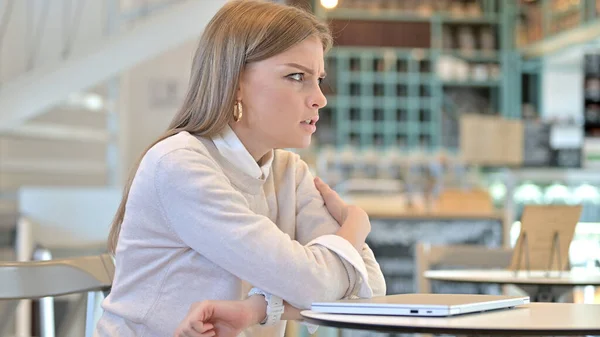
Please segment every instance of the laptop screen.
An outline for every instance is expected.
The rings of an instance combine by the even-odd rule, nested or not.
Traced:
[[[401,294],[395,295],[376,297],[369,299],[347,300],[342,300],[334,302],[324,303],[315,303],[312,305],[329,305],[334,303],[337,305],[347,305],[351,306],[358,305],[362,306],[413,305],[432,305],[449,306],[507,300],[517,298],[511,296],[491,295],[447,294]]]

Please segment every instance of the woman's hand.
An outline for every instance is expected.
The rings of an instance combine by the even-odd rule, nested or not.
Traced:
[[[245,329],[251,326],[259,323],[264,319],[266,312],[266,303],[263,296],[257,295],[242,301],[205,301],[192,304],[188,313],[184,320],[180,323],[174,334],[175,337],[210,337],[214,336],[223,337],[236,337]]]
[[[318,190],[323,198],[326,206],[329,212],[340,225],[341,226],[345,221],[347,216],[348,210],[348,206],[338,194],[332,188],[318,177],[314,179],[315,185]]]
[[[319,178],[315,178],[315,184],[322,196],[329,212],[340,225],[341,227],[336,234],[347,240],[361,253],[367,237],[371,230],[371,226],[369,218],[365,211],[358,207],[353,205],[347,205],[340,196]]]

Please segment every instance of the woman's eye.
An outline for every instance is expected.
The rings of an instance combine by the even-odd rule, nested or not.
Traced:
[[[321,85],[323,83],[324,79],[325,78],[320,77],[322,78],[318,78],[318,84]]]
[[[303,81],[304,79],[304,74],[302,73],[296,73],[294,74],[288,75],[288,77],[294,80],[299,81]]]

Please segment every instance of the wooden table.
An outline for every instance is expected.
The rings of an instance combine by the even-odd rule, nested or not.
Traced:
[[[349,203],[359,206],[367,212],[370,217],[381,218],[412,219],[492,219],[503,220],[503,213],[493,209],[485,206],[465,208],[464,203],[462,207],[456,207],[438,203],[430,209],[425,206],[424,201],[417,198],[411,208],[407,206],[406,196],[397,194],[371,195],[350,194],[344,195],[344,199]]]
[[[533,303],[511,309],[468,314],[450,317],[381,316],[328,314],[305,311],[300,312],[305,320],[314,324],[341,328],[402,333],[461,334],[478,335],[550,335],[554,336],[563,335],[600,335],[600,305],[592,304],[548,303]]]
[[[565,292],[576,286],[600,286],[600,272],[589,272],[583,271],[579,272],[571,271],[567,271],[559,272],[555,271],[548,274],[544,271],[520,271],[516,273],[510,270],[429,270],[424,273],[424,277],[430,280],[471,283],[477,283],[498,284],[502,285],[509,284],[516,285],[528,292],[533,302],[556,302],[560,294]]]

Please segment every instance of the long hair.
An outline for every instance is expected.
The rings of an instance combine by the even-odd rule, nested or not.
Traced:
[[[240,76],[246,64],[263,60],[281,53],[310,37],[315,36],[321,40],[325,52],[332,46],[332,38],[328,27],[309,12],[290,6],[263,1],[251,0],[230,1],[218,11],[205,28],[194,56],[189,85],[183,104],[172,120],[167,130],[143,151],[133,168],[125,185],[121,202],[111,225],[108,246],[110,252],[115,253],[118,239],[126,208],[127,200],[134,176],[143,157],[149,149],[159,142],[180,132],[185,131],[198,136],[211,137],[219,133],[233,118],[236,91],[239,85]]]

